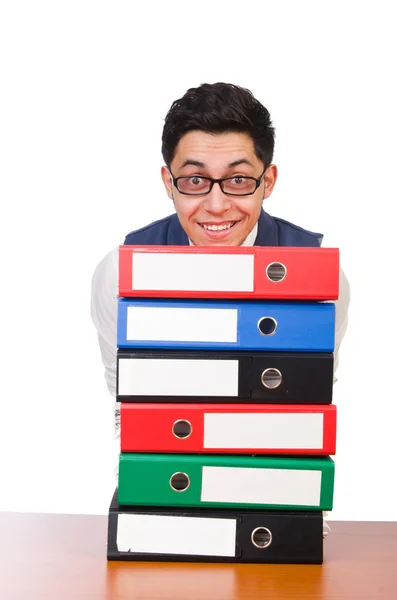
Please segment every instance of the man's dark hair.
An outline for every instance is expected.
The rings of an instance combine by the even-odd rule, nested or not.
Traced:
[[[272,124],[269,111],[257,100],[249,90],[236,85],[219,82],[212,84],[203,84],[196,88],[189,88],[183,97],[173,102],[166,116],[162,137],[162,153],[165,163],[169,167],[174,157],[177,145],[182,136],[192,130],[200,130],[207,133],[244,132],[250,135],[253,141],[256,155],[264,164],[265,169],[272,163],[274,148],[275,130]]]

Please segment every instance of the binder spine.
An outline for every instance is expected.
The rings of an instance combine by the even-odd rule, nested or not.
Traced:
[[[334,455],[336,448],[336,405],[276,405],[231,404],[143,403],[121,403],[120,416],[121,427],[120,446],[122,452],[178,453],[227,454],[280,454],[303,455]]]
[[[119,296],[126,297],[198,298],[267,298],[296,300],[336,300],[339,295],[339,251],[335,248],[253,247],[218,247],[126,246],[119,246]]]
[[[215,507],[224,508],[237,507],[245,509],[310,510],[332,510],[334,474],[334,463],[330,457],[274,457],[221,455],[213,456],[150,454],[120,453],[119,465],[118,498],[119,504],[134,504],[138,506],[162,506]]]
[[[298,404],[332,404],[333,382],[333,353],[307,353],[214,351],[117,349],[117,398],[119,402],[195,402],[240,402]]]
[[[194,300],[188,301],[174,300],[132,299],[119,299],[118,310],[117,343],[119,348],[146,348],[175,349],[279,351],[290,352],[334,352],[335,309],[334,303],[295,302],[201,301]]]
[[[107,560],[199,562],[323,564],[323,517],[321,511],[300,512],[286,511],[282,514],[275,511],[245,511],[210,509],[205,510],[197,509],[182,510],[177,508],[170,509],[158,508],[140,509],[136,507],[123,507],[117,505],[109,510],[107,538]]]

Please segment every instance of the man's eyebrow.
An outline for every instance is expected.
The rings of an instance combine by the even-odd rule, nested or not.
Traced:
[[[228,167],[233,167],[237,166],[241,164],[246,164],[253,167],[255,166],[247,159],[245,158],[242,159],[239,159],[229,163]]]
[[[192,159],[186,159],[182,164],[180,168],[184,168],[186,166],[191,165],[196,166],[201,168],[205,168],[206,166],[205,164],[199,161]]]
[[[186,159],[182,164],[180,168],[184,168],[184,167],[189,165],[196,166],[200,168],[206,168],[206,164],[200,161],[192,159]],[[229,168],[237,166],[241,164],[246,164],[250,166],[255,167],[254,166],[248,159],[244,158],[240,159],[238,159],[230,163],[229,164],[227,168]]]

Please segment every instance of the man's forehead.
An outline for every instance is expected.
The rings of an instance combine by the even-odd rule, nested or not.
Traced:
[[[195,166],[202,168],[206,168],[210,165],[206,163],[192,158],[187,158],[181,163],[180,168],[183,168],[190,165]],[[254,165],[251,161],[246,158],[240,158],[224,164],[224,166],[228,168],[232,168],[239,165],[244,164],[254,167]]]
[[[203,168],[215,165],[229,168],[243,164],[254,167],[257,164],[258,160],[255,154],[253,141],[248,134],[232,132],[216,134],[210,134],[200,131],[191,131],[184,135],[179,142],[177,146],[173,162],[179,169],[191,165]]]

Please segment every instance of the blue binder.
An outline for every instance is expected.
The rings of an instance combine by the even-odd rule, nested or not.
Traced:
[[[135,348],[227,350],[227,349],[293,352],[333,352],[335,341],[335,304],[331,302],[278,301],[280,302],[240,300],[240,301],[152,299],[119,298],[118,303],[117,344],[118,348]]]

